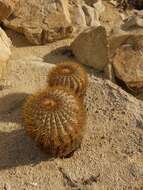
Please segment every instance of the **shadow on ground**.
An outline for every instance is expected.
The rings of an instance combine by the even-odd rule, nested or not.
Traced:
[[[44,62],[47,62],[53,64],[64,63],[62,62],[67,63],[65,62],[72,63],[78,63],[82,65],[85,69],[88,72],[86,73],[93,74],[93,75],[98,77],[100,78],[104,78],[104,73],[103,71],[99,71],[94,69],[91,67],[90,66],[81,64],[77,59],[76,61],[76,57],[73,54],[69,46],[63,46],[65,47],[61,47],[56,49],[52,51],[46,55],[45,55],[43,59],[44,59]]]
[[[45,55],[43,59],[44,59],[44,62],[46,62],[54,64],[63,62],[67,60],[69,60],[69,58],[73,58],[74,56],[72,52],[69,47],[70,46],[63,46],[65,47],[61,47],[56,49],[52,51],[46,55]]]
[[[14,93],[12,94],[7,95],[4,97],[0,98],[0,106],[1,104],[0,111],[0,122],[4,122],[5,123],[4,127],[0,130],[0,170],[8,169],[19,166],[26,165],[33,165],[37,164],[42,161],[46,161],[54,158],[47,154],[43,153],[36,145],[33,140],[31,140],[25,132],[23,125],[21,116],[22,106],[23,105],[28,94],[24,93]],[[9,132],[5,132],[5,129],[10,131],[10,125],[14,126],[13,125],[18,124],[19,127],[20,128]]]
[[[7,169],[14,167],[23,165],[36,164],[42,160],[46,160],[48,159],[46,155],[42,154],[40,150],[36,147],[34,142],[25,134],[25,130],[23,129],[19,129],[10,132],[0,131],[0,170]],[[4,122],[6,123],[5,128],[7,131],[7,125],[15,123],[21,124],[19,125],[22,126],[21,113],[21,108],[28,94],[24,93],[13,93],[0,98],[0,122]]]
[[[44,154],[40,151],[38,147],[36,147],[34,142],[26,135],[24,129],[19,129],[11,132],[0,132],[0,170],[7,169],[14,167],[25,165],[33,165],[37,164],[42,161],[47,160],[49,159],[47,155]]]
[[[0,98],[0,121],[3,122],[7,122],[20,123],[21,121],[21,109],[25,101],[27,96],[29,95],[25,93],[13,93],[11,94],[5,95],[5,96]]]

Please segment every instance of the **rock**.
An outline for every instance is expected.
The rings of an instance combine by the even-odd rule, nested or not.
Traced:
[[[95,10],[97,20],[99,21],[100,19],[100,15],[105,11],[105,7],[102,1],[103,0],[98,0],[98,1],[93,3],[93,6]]]
[[[10,46],[12,45],[11,41],[7,36],[5,32],[0,28],[0,79],[1,79],[3,74],[4,74],[6,67],[7,62],[11,54]]]
[[[137,16],[137,15],[133,15],[128,17],[124,20],[124,22],[121,26],[122,29],[125,30],[132,30],[134,28],[135,29],[139,28],[143,28],[143,19]]]
[[[116,7],[117,7],[118,3],[116,0],[110,0],[109,3],[110,3]]]
[[[79,35],[73,42],[71,45],[71,48],[77,60],[83,64],[91,66],[96,69],[101,70],[103,70],[106,64],[108,64],[108,42],[105,28],[103,26],[99,26],[97,27],[92,27],[87,29],[80,34]]]
[[[120,13],[121,20],[118,20],[114,25],[114,29],[113,27],[112,31],[111,35],[123,34],[122,35],[126,34],[130,35],[131,34],[142,34],[143,28],[143,11],[133,10],[131,11],[129,11],[127,15],[126,12],[124,12]]]
[[[81,4],[77,3],[73,4],[70,5],[70,10],[69,8],[71,17],[72,23],[78,30],[79,27],[84,28],[88,25],[86,25],[86,20],[84,12],[82,8]]]
[[[143,35],[138,35],[136,36],[128,37],[128,40],[124,41],[124,45],[123,43],[116,51],[115,56],[113,60],[113,64],[116,76],[121,80],[125,82],[126,85],[130,88],[134,89],[139,90],[143,89]]]
[[[11,56],[10,46],[12,45],[11,41],[8,37],[4,31],[4,29],[3,31],[0,27],[0,62],[6,62],[9,58],[10,54]]]
[[[46,0],[42,1],[38,0],[30,0],[24,1],[26,0],[20,0],[20,1],[15,10],[13,14],[13,17],[8,19],[4,21],[5,26],[12,29],[24,34],[29,41],[33,44],[44,44],[50,42],[51,42],[62,39],[68,37],[70,37],[73,30],[71,25],[71,21],[69,12],[68,7],[68,1],[61,0],[55,1]]]
[[[115,24],[119,25],[119,22],[121,19],[120,13],[116,10],[118,9],[108,1],[103,1],[103,6],[104,4],[103,8],[102,8],[99,16],[101,25],[105,27],[108,35],[111,36],[114,28],[115,28]],[[111,12],[110,13],[110,14],[107,13]],[[100,9],[99,10],[100,12]]]
[[[15,6],[18,1],[19,0],[0,0],[0,21],[4,19],[9,17],[13,11]]]
[[[105,8],[102,2],[103,1],[97,1],[99,2],[93,1],[74,1],[74,4],[71,0],[70,3],[70,9],[69,7],[72,23],[75,27],[77,31],[83,31],[86,27],[93,26],[99,26],[100,24],[100,16],[105,9],[103,8]]]
[[[83,4],[82,7],[83,10],[85,15],[86,23],[87,26],[99,26],[100,24],[99,17],[97,16],[98,14],[95,8],[89,6],[85,4]]]
[[[139,39],[143,40],[143,38],[142,34],[125,33],[121,31],[122,32],[120,32],[115,35],[111,35],[113,36],[109,37],[109,52],[111,59],[114,57],[117,49],[124,44],[128,44],[129,43],[134,44],[138,43],[135,41],[139,41],[137,39],[141,38]]]
[[[46,87],[46,83],[42,84],[41,85],[41,80],[43,83],[47,77],[48,72],[54,65],[44,62],[43,59],[35,56],[26,56],[28,57],[17,58],[17,60],[9,60],[8,65],[7,71],[5,75],[8,85],[14,88],[22,86],[27,86],[26,79],[25,77],[26,77],[30,80],[27,81],[29,83],[29,87],[31,82],[32,82],[31,87],[32,89],[32,84],[37,84],[37,89],[42,89],[45,84]],[[12,75],[10,74],[11,72],[16,74]],[[41,75],[40,73],[42,72],[43,74]],[[19,72],[16,71],[19,70]],[[28,68],[30,69],[27,69]],[[17,80],[18,79],[20,80]]]
[[[25,93],[27,89],[26,87],[29,86],[27,93],[28,94],[30,94],[32,91],[33,85],[36,86],[37,84],[37,89],[34,90],[38,90],[43,88],[47,85],[46,81],[48,73],[48,71],[55,65],[49,64],[44,62],[43,59],[35,56],[28,56],[24,58],[19,58],[16,60],[9,60],[9,61],[7,65],[7,70],[6,70],[4,78],[5,78],[5,83],[3,83],[3,86],[8,86],[14,89],[19,88],[19,91],[21,91],[25,90]],[[24,98],[26,97],[26,93],[22,96],[10,96],[12,97],[7,100],[6,99],[4,105],[1,105],[0,109],[0,113],[5,113],[9,110],[12,110],[15,106],[19,105],[19,103],[23,102]],[[12,93],[9,89],[5,89],[2,95],[8,96],[9,95]],[[26,78],[28,79],[26,83]],[[12,75],[9,73],[13,73]]]
[[[122,34],[116,34],[118,35],[113,35],[110,37],[109,38],[109,51],[110,53],[109,54],[111,58],[113,58],[115,54],[117,48],[119,48],[122,44],[126,43],[126,42],[128,39],[129,38],[134,35]]]

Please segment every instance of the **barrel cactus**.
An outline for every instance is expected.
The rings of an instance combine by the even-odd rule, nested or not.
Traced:
[[[62,87],[51,87],[47,88],[47,89],[30,96],[25,103],[23,107],[22,115],[24,123],[24,125],[28,135],[32,137],[41,148],[47,152],[52,156],[65,157],[71,153],[80,146],[82,140],[85,123],[85,112],[82,104],[80,100],[73,93]]]
[[[52,68],[48,76],[48,80],[49,86],[64,86],[70,89],[77,95],[80,97],[83,97],[86,91],[87,83],[87,74],[86,72],[81,65],[73,63],[61,63],[56,66],[57,67]]]

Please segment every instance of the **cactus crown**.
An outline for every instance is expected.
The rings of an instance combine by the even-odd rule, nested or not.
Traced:
[[[85,93],[87,85],[87,74],[81,65],[73,63],[62,63],[53,68],[49,74],[48,79],[49,86],[64,86],[70,89],[76,94],[80,97],[82,97]]]
[[[27,132],[37,143],[41,145],[41,147],[52,155],[62,157],[67,155],[76,149],[80,145],[83,131],[85,123],[85,112],[83,107],[79,99],[71,92],[62,87],[53,87],[45,90],[29,97],[26,102],[23,108],[23,118],[25,127]]]

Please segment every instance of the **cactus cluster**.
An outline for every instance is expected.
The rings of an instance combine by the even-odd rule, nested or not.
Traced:
[[[28,135],[44,150],[52,156],[56,157],[64,157],[70,154],[80,146],[83,135],[84,127],[86,123],[86,115],[82,101],[84,99],[79,97],[84,95],[87,83],[87,77],[85,72],[79,65],[61,64],[52,70],[49,76],[49,85],[47,88],[28,97],[23,107],[22,114],[23,119],[25,128]]]
[[[60,63],[62,64],[58,64],[55,68],[54,67],[51,71],[48,76],[48,82],[49,86],[64,86],[70,89],[77,95],[80,97],[83,97],[85,93],[87,85],[87,75],[85,71],[82,66],[76,63],[77,64],[64,63]]]
[[[63,157],[69,154],[77,148],[80,144],[82,139],[85,122],[85,114],[84,109],[79,99],[71,92],[63,88],[53,87],[54,88],[49,88],[41,92],[36,94],[29,97],[26,102],[23,109],[23,118],[25,125],[26,130],[29,135],[46,151],[52,155],[55,156]]]

